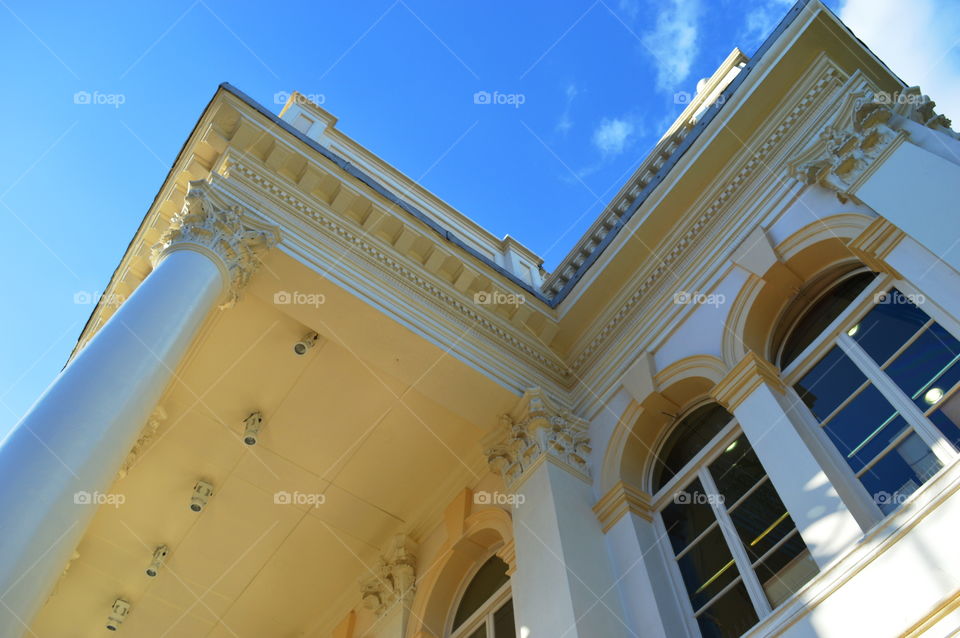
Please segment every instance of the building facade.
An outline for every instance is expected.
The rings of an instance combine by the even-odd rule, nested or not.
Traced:
[[[227,84],[219,88],[187,140],[61,374],[1,446],[0,636],[89,637],[111,630],[132,636],[362,638],[567,638],[949,636],[960,626],[960,493],[960,220],[960,139],[919,88],[906,86],[818,1],[799,1],[751,60],[734,50],[556,270],[546,274],[537,255],[509,237],[498,239],[337,130],[335,117],[294,93],[278,117]]]

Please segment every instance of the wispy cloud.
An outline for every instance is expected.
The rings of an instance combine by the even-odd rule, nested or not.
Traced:
[[[748,11],[743,26],[743,30],[737,38],[738,44],[749,55],[753,52],[786,14],[790,7],[794,4],[794,0],[762,0],[759,4]]]
[[[642,37],[643,45],[653,57],[657,70],[657,88],[664,91],[673,91],[688,77],[693,63],[699,51],[698,37],[701,8],[699,0],[668,0],[658,12],[654,29],[645,33]]]
[[[872,51],[909,85],[917,85],[937,103],[937,110],[956,121],[960,118],[960,58],[960,5],[932,0],[912,0],[907,10],[900,0],[846,0],[840,7],[839,16]]]
[[[629,118],[604,118],[594,132],[592,138],[593,145],[605,156],[618,155],[624,151],[633,139],[636,129],[635,125]]]
[[[571,110],[573,101],[579,92],[575,84],[571,83],[565,88],[565,104],[564,109],[555,127],[557,131],[565,135],[569,132],[573,125],[573,121],[571,117]]]

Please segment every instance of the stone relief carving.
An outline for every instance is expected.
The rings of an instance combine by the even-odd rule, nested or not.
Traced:
[[[123,462],[117,474],[117,479],[123,479],[138,460],[155,436],[162,421],[166,420],[167,415],[163,407],[159,405],[154,408],[148,419],[146,424],[142,429],[137,440]]]
[[[400,534],[393,537],[381,556],[370,577],[363,579],[360,584],[362,600],[364,607],[374,612],[378,617],[383,615],[397,602],[401,602],[404,626],[415,591],[416,582],[415,577],[416,559],[414,551],[415,544],[407,535]]]
[[[501,416],[502,440],[485,451],[491,469],[502,476],[508,487],[512,487],[528,468],[545,454],[581,473],[589,476],[589,462],[590,446],[587,434],[587,423],[567,410],[559,410],[554,407],[544,393],[537,387],[526,392],[517,410],[518,414]]]
[[[822,129],[818,141],[791,164],[791,174],[805,184],[819,184],[835,191],[842,201],[853,198],[856,183],[872,165],[875,160],[897,139],[908,134],[900,128],[907,119],[957,138],[957,134],[949,128],[950,120],[934,112],[935,102],[921,93],[919,87],[911,87],[894,95],[872,91],[862,85],[858,90],[852,92],[831,124]]]
[[[255,219],[238,206],[227,205],[220,200],[207,180],[196,180],[190,182],[183,208],[173,219],[170,227],[153,248],[151,260],[155,266],[162,257],[180,245],[187,244],[203,246],[221,258],[229,276],[227,300],[222,307],[229,307],[238,300],[241,291],[260,264],[265,253],[279,241],[279,229]]]

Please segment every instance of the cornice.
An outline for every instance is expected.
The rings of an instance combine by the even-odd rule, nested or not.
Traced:
[[[780,392],[785,392],[786,388],[779,372],[773,365],[750,350],[711,391],[711,395],[732,414],[752,392],[765,383]]]
[[[628,513],[634,514],[647,521],[652,521],[652,509],[649,495],[625,483],[620,481],[598,500],[593,508],[604,533],[608,532],[622,517]]]
[[[712,197],[690,212],[690,220],[660,256],[641,271],[639,283],[633,284],[633,291],[616,307],[611,309],[607,317],[582,346],[578,348],[569,365],[578,374],[591,363],[598,353],[608,346],[624,325],[634,325],[640,310],[649,299],[649,293],[671,273],[675,272],[678,263],[689,254],[691,247],[714,219],[725,212],[758,170],[767,170],[767,159],[793,130],[795,125],[815,103],[822,101],[824,94],[841,86],[843,79],[840,71],[824,59],[823,68],[811,86],[764,140],[752,153],[744,154],[739,169],[729,178],[717,184]]]

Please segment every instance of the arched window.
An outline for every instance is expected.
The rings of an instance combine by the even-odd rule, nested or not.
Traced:
[[[814,301],[787,334],[780,361],[784,374],[817,422],[825,445],[834,445],[883,515],[894,510],[921,485],[956,457],[960,436],[960,343],[956,324],[905,283],[861,272],[841,279],[820,298],[842,300],[841,304]]]
[[[497,556],[492,556],[480,568],[467,586],[460,600],[453,620],[451,638],[515,638],[514,616],[512,602],[510,595],[510,583],[507,564]]]
[[[654,504],[657,509],[666,551],[676,567],[678,595],[687,602],[704,638],[738,637],[809,580],[818,571],[795,525],[752,448],[731,415],[719,405],[712,402],[693,409],[678,421],[661,447],[653,471]]]

